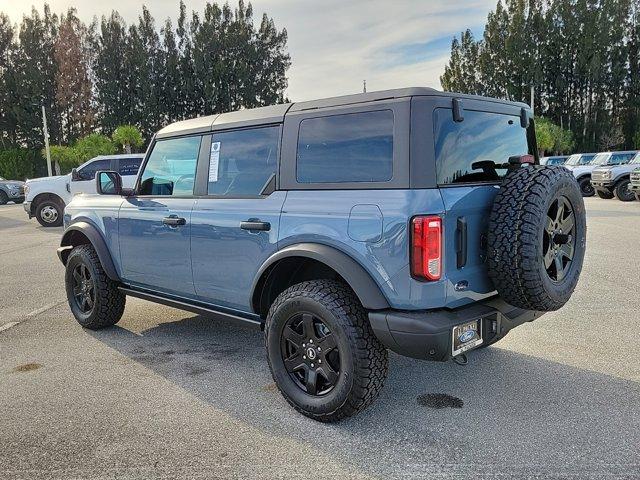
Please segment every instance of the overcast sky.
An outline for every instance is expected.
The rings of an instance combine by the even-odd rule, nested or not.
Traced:
[[[364,78],[369,91],[408,86],[428,86],[440,88],[439,78],[448,59],[451,37],[467,28],[480,35],[490,9],[495,8],[496,0],[314,0],[256,0],[251,2],[254,8],[254,18],[258,21],[264,11],[273,17],[279,29],[286,27],[288,34],[288,48],[292,58],[287,95],[294,101],[361,92]],[[128,23],[136,21],[143,3],[147,5],[159,27],[166,17],[177,18],[179,0],[152,0],[145,2],[126,0],[111,0],[104,2],[93,0],[48,0],[53,12],[60,13],[74,5],[80,17],[87,22],[116,9]],[[44,2],[24,0],[0,0],[0,11],[7,13],[14,22],[19,23],[24,13],[29,13],[32,4],[41,11]],[[201,11],[205,1],[186,0],[187,9]],[[237,0],[228,2],[233,6]]]

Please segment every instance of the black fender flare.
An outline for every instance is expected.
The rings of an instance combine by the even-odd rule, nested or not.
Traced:
[[[79,221],[70,225],[64,232],[58,252],[58,255],[63,264],[66,265],[66,260],[71,249],[75,246],[72,240],[75,232],[79,232],[87,238],[93,247],[97,254],[101,264],[105,272],[109,278],[115,281],[120,281],[120,277],[118,274],[105,241],[97,227],[86,221]]]
[[[262,279],[264,275],[270,267],[280,260],[291,257],[303,257],[312,259],[323,263],[338,273],[350,286],[365,308],[373,310],[377,310],[389,308],[389,303],[378,285],[367,271],[355,260],[345,253],[331,246],[313,243],[298,243],[286,247],[276,252],[267,259],[258,271],[254,279],[251,291],[251,298],[254,299]]]
[[[576,181],[579,183],[582,179],[586,178],[591,179],[591,173],[585,173],[576,178]]]
[[[624,173],[620,174],[614,179],[612,181],[614,185],[614,187],[617,186],[618,183],[624,180],[630,180],[630,176],[631,172],[627,172],[629,173]]]

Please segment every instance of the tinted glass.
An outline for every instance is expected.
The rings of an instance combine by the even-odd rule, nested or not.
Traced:
[[[97,171],[103,171],[111,169],[111,160],[96,160],[86,165],[77,171],[79,178],[83,181],[94,180]]]
[[[280,127],[274,126],[213,134],[210,155],[208,193],[212,195],[233,196],[249,196],[260,195],[266,184],[275,172],[278,159],[278,150]]]
[[[520,118],[517,116],[465,110],[463,122],[454,122],[451,109],[439,108],[434,110],[435,157],[438,183],[442,184],[497,181],[505,174],[509,156],[529,154],[526,130],[520,126]]]
[[[150,156],[144,168],[140,186],[140,195],[173,196],[188,196],[193,194],[194,181],[198,154],[201,140],[200,136],[161,140],[156,143]]]
[[[129,159],[119,159],[119,172],[121,176],[132,176],[137,175],[139,168],[141,164],[142,160],[141,158],[133,158]]]
[[[593,158],[592,164],[597,165],[602,165],[608,163],[609,159],[611,155],[610,153],[600,153],[596,155],[595,154],[594,160]]]
[[[614,165],[628,163],[631,158],[633,158],[634,154],[635,153],[620,153],[618,154],[613,154],[610,159],[609,164],[616,164]]]
[[[297,181],[303,183],[381,182],[391,180],[393,173],[393,112],[388,110],[349,114],[306,119],[301,122],[299,131],[297,155]]]
[[[637,152],[630,161],[629,163],[636,164],[640,164],[640,152]]]

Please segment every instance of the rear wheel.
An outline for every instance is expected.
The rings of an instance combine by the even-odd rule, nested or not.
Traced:
[[[596,194],[599,198],[604,199],[611,199],[615,196],[614,195],[612,192],[608,191],[596,190]]]
[[[57,227],[62,225],[63,221],[63,214],[64,208],[57,202],[53,200],[44,200],[37,205],[35,215],[39,223],[44,227]]]
[[[584,178],[580,179],[578,183],[579,183],[581,193],[583,197],[590,197],[594,196],[595,192],[594,188],[591,184],[589,176]]]
[[[67,260],[65,279],[67,298],[72,312],[79,324],[86,328],[94,330],[114,325],[119,321],[123,314],[127,297],[118,288],[118,283],[109,279],[104,270],[95,251],[91,245],[80,245],[72,250]]]
[[[624,202],[635,201],[635,195],[631,188],[631,184],[630,179],[623,179],[617,183],[614,189],[615,197]]]
[[[271,307],[266,321],[265,336],[268,360],[275,383],[286,400],[300,413],[318,421],[333,422],[355,414],[364,409],[376,399],[383,386],[388,370],[387,352],[372,331],[364,308],[348,286],[334,280],[315,280],[294,285],[279,295]]]

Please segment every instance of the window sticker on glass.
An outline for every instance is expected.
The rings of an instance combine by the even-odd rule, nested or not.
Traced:
[[[211,183],[218,181],[219,160],[221,142],[213,142],[211,146],[210,156],[209,177],[208,181]]]

